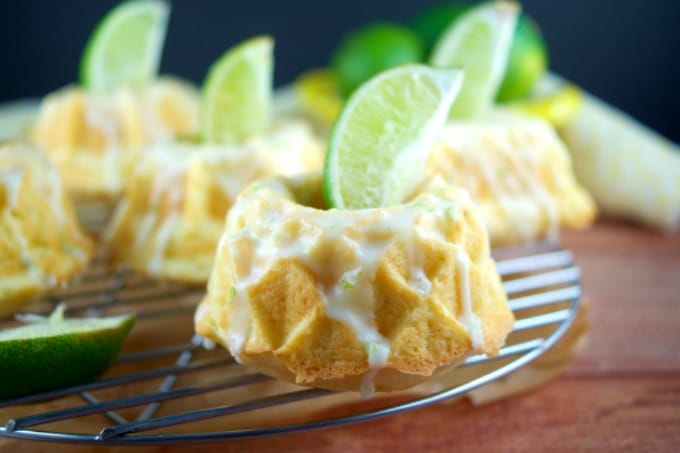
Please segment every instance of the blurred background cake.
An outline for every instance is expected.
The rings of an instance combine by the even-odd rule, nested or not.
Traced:
[[[70,201],[62,185],[59,175],[45,156],[37,148],[24,144],[5,143],[0,146],[0,318],[11,315],[38,297],[65,284],[86,268],[93,253],[93,243],[80,228]]]
[[[158,278],[203,284],[207,281],[213,262],[216,247],[223,230],[225,217],[240,191],[252,182],[264,177],[280,174],[289,176],[319,170],[322,164],[324,146],[304,120],[273,116],[272,109],[273,40],[268,37],[255,37],[231,48],[211,67],[203,84],[200,108],[200,136],[192,141],[178,140],[144,148],[126,183],[124,195],[117,207],[107,233],[111,260]]]
[[[153,143],[170,141],[177,136],[192,136],[197,133],[198,97],[195,88],[185,82],[169,78],[161,78],[140,89],[121,88],[108,92],[92,92],[76,87],[68,87],[50,94],[42,101],[36,122],[31,134],[36,144],[43,149],[57,167],[69,193],[80,199],[116,199],[121,193],[126,179],[145,148]]]

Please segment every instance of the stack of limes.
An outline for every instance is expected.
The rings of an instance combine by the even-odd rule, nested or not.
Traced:
[[[479,69],[466,68],[468,83],[477,83],[486,87],[487,93],[475,88],[476,99],[469,99],[465,86],[453,109],[453,115],[460,117],[474,115],[494,98],[498,102],[505,103],[521,101],[521,108],[530,109],[533,102],[527,99],[536,83],[545,74],[548,62],[545,42],[537,25],[525,12],[515,20],[501,19],[493,11],[513,11],[517,6],[508,2],[483,3],[477,7],[466,1],[453,1],[428,8],[415,17],[409,26],[385,22],[371,23],[349,33],[340,43],[332,56],[330,68],[307,72],[296,81],[296,88],[302,103],[310,112],[328,124],[336,117],[347,95],[365,80],[381,71],[400,63],[420,61],[443,65],[460,65],[461,61],[450,60],[453,53]],[[490,39],[496,41],[493,46],[502,49],[508,41],[508,49],[498,51],[493,61],[482,62],[475,58],[475,48],[491,46]],[[460,23],[473,23],[474,33],[464,33],[472,42],[457,42],[451,31]],[[451,52],[452,47],[465,48],[465,52]],[[543,103],[542,111],[551,99],[547,98]],[[477,17],[475,22],[470,16]]]

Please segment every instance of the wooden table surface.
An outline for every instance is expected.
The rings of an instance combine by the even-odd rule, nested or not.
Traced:
[[[305,433],[250,440],[232,441],[201,446],[200,451],[230,452],[243,451],[327,451],[331,452],[376,451],[613,451],[680,451],[680,234],[668,236],[646,231],[634,225],[605,221],[586,232],[563,232],[562,246],[572,250],[583,271],[584,290],[590,301],[590,330],[587,343],[576,359],[559,378],[525,394],[479,407],[464,401],[449,405],[437,405],[369,422]],[[51,451],[49,444],[21,442],[30,451]],[[187,447],[159,448],[148,451],[188,451]],[[137,448],[122,451],[141,451]]]

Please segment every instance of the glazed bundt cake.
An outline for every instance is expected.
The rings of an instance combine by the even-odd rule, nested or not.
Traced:
[[[93,244],[80,228],[71,205],[62,187],[59,176],[51,164],[39,150],[29,145],[8,143],[0,146],[0,317],[11,315],[33,299],[65,283],[83,270],[88,263],[93,251]]]
[[[438,180],[423,185],[407,203],[377,209],[355,210],[324,210],[320,176],[310,176],[292,179],[276,178],[254,183],[240,195],[228,215],[206,294],[195,315],[197,333],[227,347],[235,359],[264,373],[299,384],[338,390],[391,391],[415,385],[434,373],[456,364],[472,353],[496,354],[513,326],[513,317],[490,251],[487,232],[464,191],[455,189]]]

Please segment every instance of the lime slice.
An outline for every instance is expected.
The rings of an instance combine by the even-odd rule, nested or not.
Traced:
[[[266,36],[260,36],[246,41],[229,50],[212,65],[203,84],[201,96],[200,115],[200,127],[203,140],[210,143],[238,143],[265,131],[269,123],[270,110],[272,94],[273,50],[273,38]]]
[[[157,75],[168,22],[169,7],[166,2],[158,0],[139,0],[125,2],[110,11],[99,24],[88,41],[80,66],[80,78],[82,85],[91,90],[106,91],[121,87],[144,85],[154,79]]]
[[[462,71],[454,69],[438,69],[418,64],[407,64],[390,69],[377,75],[358,88],[345,105],[331,134],[324,172],[324,193],[328,206],[343,209],[373,208],[399,203],[409,194],[421,174],[427,154],[432,145],[441,126],[445,122],[452,103],[462,84]]]
[[[34,319],[32,324],[0,331],[0,400],[81,384],[92,380],[104,373],[117,358],[125,338],[135,322],[134,316],[128,315],[104,318],[93,318],[63,319],[63,308],[59,307],[49,318]]]
[[[519,9],[516,4],[500,1],[481,5],[470,10],[448,28],[436,44],[429,61],[434,65],[442,67],[457,67],[465,70],[465,79],[463,86],[451,110],[451,118],[469,118],[479,114],[491,105],[504,75]]]

